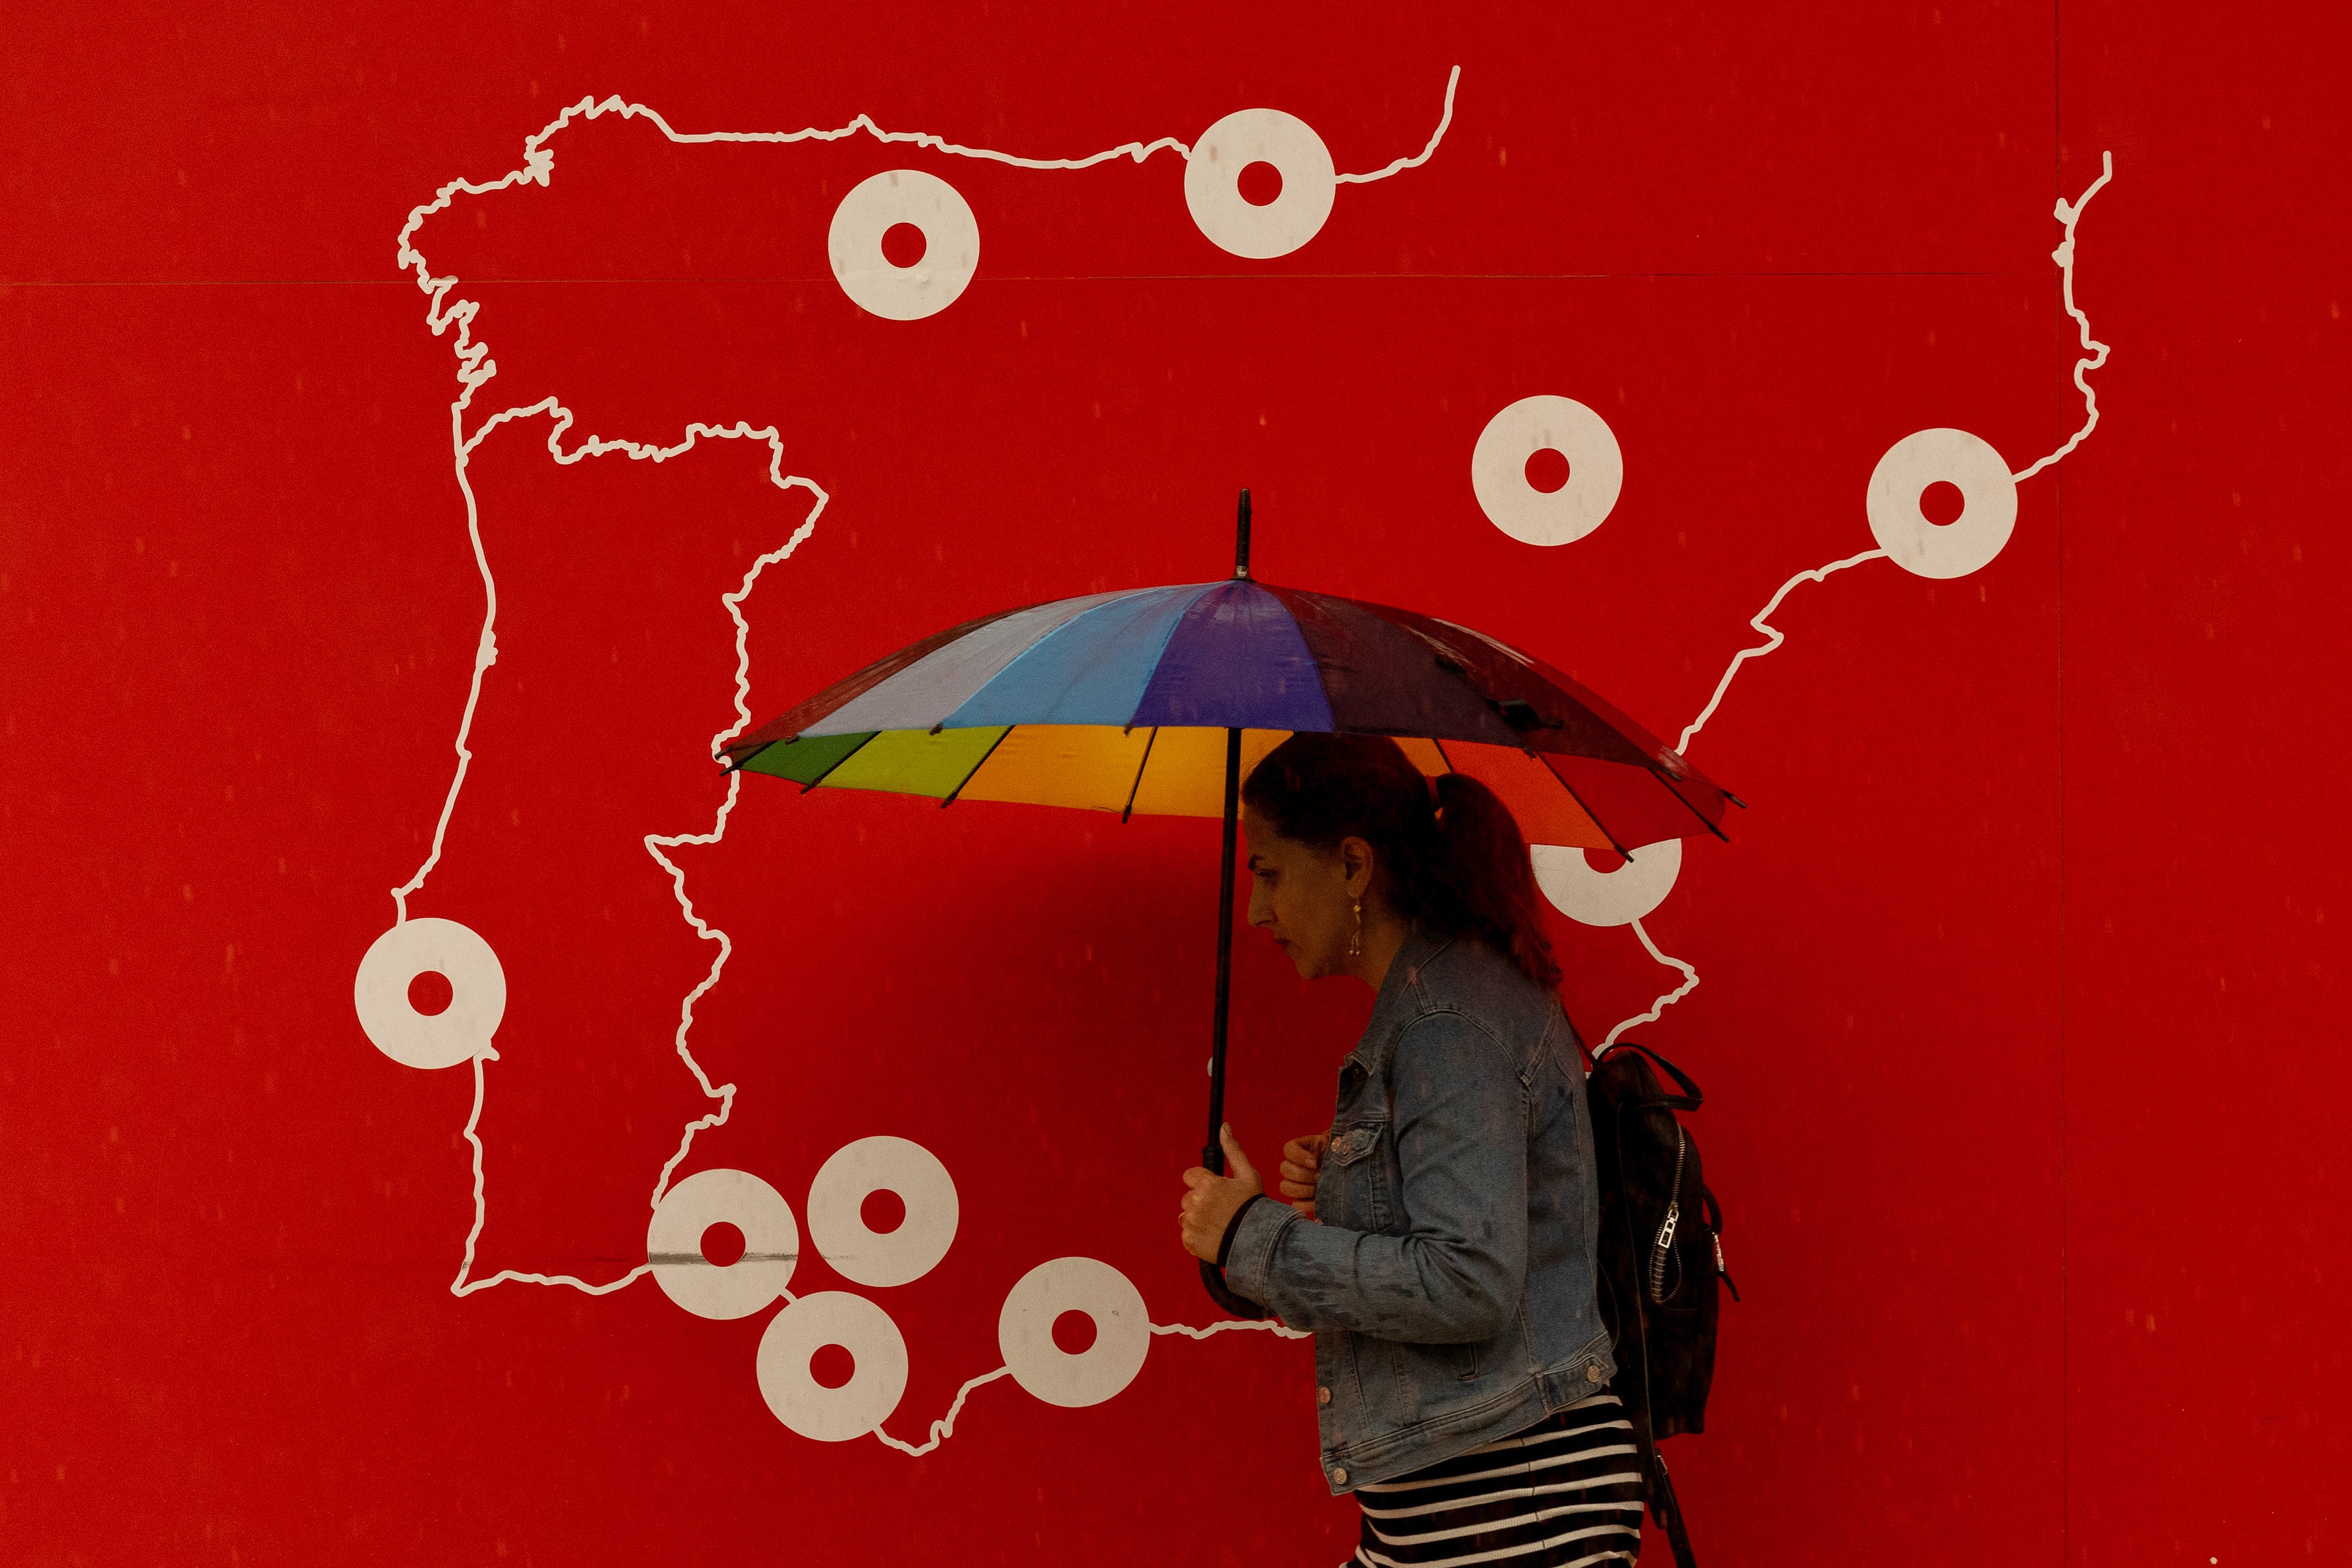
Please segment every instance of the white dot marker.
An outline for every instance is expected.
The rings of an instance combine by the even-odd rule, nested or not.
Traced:
[[[1255,107],[1227,115],[1204,131],[1192,146],[1184,179],[1184,196],[1192,218],[1204,236],[1229,253],[1255,260],[1290,254],[1312,240],[1328,218],[1336,196],[1336,170],[1328,150],[1318,133],[1303,121],[1277,110]],[[1264,206],[1252,204],[1239,193],[1242,171],[1257,163],[1268,163],[1281,174],[1281,192]]]
[[[698,1172],[668,1188],[649,1222],[646,1243],[648,1261],[656,1282],[674,1303],[700,1317],[721,1321],[739,1319],[760,1311],[783,1293],[793,1273],[800,1247],[799,1230],[787,1201],[761,1178],[740,1170],[715,1168]],[[712,1225],[733,1224],[744,1237],[743,1256],[725,1267],[709,1262],[702,1251],[702,1237]]]
[[[1890,447],[1875,466],[1866,491],[1866,510],[1873,534],[1896,564],[1916,575],[1941,580],[1967,575],[1994,560],[2010,539],[2017,513],[2016,483],[2005,461],[1990,444],[1967,431],[1933,427],[1908,435]],[[1923,492],[1939,481],[1956,486],[1964,500],[1958,519],[1942,526],[1929,521],[1922,507]]]
[[[1671,839],[1635,847],[1633,857],[1608,872],[1594,868],[1581,847],[1542,845],[1531,847],[1531,858],[1538,886],[1557,909],[1581,923],[1597,927],[1621,926],[1645,917],[1661,904],[1675,883],[1683,858],[1683,841]]]
[[[404,921],[381,934],[364,954],[354,979],[354,1005],[360,1022],[372,1043],[389,1058],[413,1068],[430,1069],[457,1065],[489,1052],[507,1003],[507,987],[502,967],[488,942],[459,921],[420,916]],[[436,1014],[419,1013],[409,998],[410,983],[425,973],[439,973],[449,982],[452,996],[446,1007]]]
[[[1008,1294],[1000,1315],[1000,1348],[1011,1374],[1024,1389],[1046,1403],[1074,1409],[1103,1403],[1124,1390],[1139,1372],[1150,1349],[1150,1322],[1143,1298],[1124,1274],[1106,1262],[1083,1257],[1065,1257],[1039,1265],[1022,1278]],[[1074,1354],[1064,1351],[1053,1341],[1053,1324],[1059,1316],[1074,1310],[1092,1319],[1096,1332],[1089,1348]]]
[[[836,280],[852,300],[869,313],[889,320],[912,321],[936,314],[958,299],[976,272],[981,239],[976,219],[961,195],[943,179],[921,171],[899,168],[873,175],[846,193],[835,212],[828,237],[828,255]],[[885,233],[902,223],[921,230],[926,250],[913,266],[901,268],[891,262],[881,249]]]
[[[1519,399],[1493,416],[1474,447],[1471,475],[1474,492],[1487,519],[1507,534],[1526,543],[1547,546],[1570,543],[1595,531],[1612,510],[1622,489],[1622,451],[1606,421],[1587,405],[1568,397],[1546,395]],[[1525,472],[1529,458],[1545,448],[1559,453],[1569,462],[1569,479],[1556,491],[1538,490]]]
[[[865,1286],[881,1288],[908,1284],[928,1273],[949,1251],[959,1226],[960,1207],[954,1182],[943,1163],[923,1146],[903,1138],[877,1136],[855,1141],[830,1156],[813,1181],[807,1206],[811,1238],[827,1264],[848,1279]],[[904,1219],[895,1230],[878,1233],[866,1226],[862,1211],[865,1200],[877,1190],[895,1193],[904,1205]]]
[[[763,1332],[756,1358],[757,1378],[763,1398],[777,1419],[798,1435],[822,1442],[843,1442],[865,1436],[887,1420],[902,1398],[909,1370],[904,1339],[885,1310],[859,1296],[835,1290],[799,1298],[775,1315]],[[818,1384],[810,1368],[814,1354],[830,1344],[849,1352],[855,1366],[850,1380],[836,1388]]]

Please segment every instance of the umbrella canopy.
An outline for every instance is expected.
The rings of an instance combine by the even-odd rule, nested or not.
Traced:
[[[1530,842],[1632,851],[1643,845],[1719,828],[1728,795],[1638,724],[1565,674],[1480,632],[1409,611],[1235,577],[1225,581],[1089,595],[1009,610],[946,630],[868,666],[723,749],[727,765],[818,787],[892,791],[938,799],[1016,801],[1131,813],[1216,816],[1225,809],[1226,731],[1241,731],[1244,771],[1294,731],[1337,731],[1393,736],[1426,774],[1459,771],[1489,784],[1510,809]]]

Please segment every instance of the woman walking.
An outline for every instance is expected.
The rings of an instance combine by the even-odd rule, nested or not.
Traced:
[[[1187,1249],[1223,1268],[1229,1287],[1315,1336],[1321,1465],[1332,1492],[1355,1492],[1363,1514],[1356,1563],[1377,1568],[1403,1564],[1492,1563],[1518,1568],[1633,1562],[1639,1552],[1642,1492],[1633,1429],[1609,1384],[1616,1368],[1596,1300],[1597,1188],[1579,1043],[1563,1012],[1526,844],[1507,809],[1486,786],[1458,773],[1430,780],[1387,738],[1300,731],[1268,753],[1245,782],[1241,798],[1253,884],[1249,916],[1309,979],[1350,974],[1378,993],[1370,1024],[1342,1061],[1331,1128],[1285,1145],[1278,1202],[1269,1195],[1228,1128],[1222,1137],[1232,1175],[1189,1170],[1180,1224]]]

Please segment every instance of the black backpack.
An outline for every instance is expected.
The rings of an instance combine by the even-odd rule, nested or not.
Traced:
[[[1612,1336],[1618,1372],[1612,1384],[1634,1426],[1649,1506],[1682,1568],[1695,1564],[1685,1523],[1655,1442],[1673,1435],[1701,1432],[1714,1368],[1720,1282],[1730,1285],[1720,1246],[1721,1211],[1704,1182],[1697,1145],[1674,1112],[1696,1110],[1704,1101],[1700,1089],[1675,1065],[1644,1047],[1622,1041],[1599,1055],[1587,1079],[1600,1196],[1597,1285],[1601,1312]],[[1665,1093],[1651,1064],[1670,1077],[1681,1093]]]

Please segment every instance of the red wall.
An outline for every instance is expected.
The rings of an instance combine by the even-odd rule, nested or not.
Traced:
[[[1260,576],[1436,611],[1542,652],[1671,738],[1702,709],[1763,604],[1794,574],[1872,548],[1864,485],[1897,437],[1957,426],[2022,468],[2081,425],[2050,207],[2116,167],[2080,222],[2076,297],[2113,350],[2090,438],[2020,487],[2015,535],[1981,572],[1937,583],[1878,560],[1793,590],[1691,753],[1749,803],[1727,845],[1697,839],[1647,932],[1702,981],[1642,1036],[1692,1069],[1735,1276],[1709,1432],[1669,1449],[1710,1563],[2340,1562],[2343,1022],[2342,682],[2346,378],[2340,19],[1951,5],[1920,11],[1185,10],[1034,13],[257,10],[26,20],[5,66],[0,604],[6,735],[0,1202],[0,1555],[13,1562],[1334,1562],[1355,1525],[1317,1475],[1306,1347],[1255,1333],[1158,1338],[1131,1387],[1079,1411],[985,1384],[929,1455],[803,1439],[769,1414],[752,1373],[762,1322],[689,1317],[646,1280],[602,1297],[522,1282],[452,1294],[474,1210],[469,1072],[396,1067],[359,1029],[352,975],[435,837],[485,607],[451,449],[454,346],[394,257],[403,218],[450,179],[497,180],[564,104],[617,93],[686,132],[877,124],[1044,158],[1197,133],[1236,108],[1286,108],[1360,173],[1423,149],[1458,64],[1453,121],[1426,165],[1339,192],[1328,223],[1295,255],[1252,262],[1213,247],[1187,215],[1178,153],[1047,172],[873,141],[687,147],[613,116],[558,134],[551,184],[456,198],[417,237],[499,366],[465,418],[559,397],[584,435],[673,446],[692,421],[776,427],[784,466],[830,496],[814,530],[743,601],[755,721],[931,629],[1014,602],[1223,574],[1234,489],[1255,489]],[[1213,824],[818,793],[749,778],[719,843],[669,852],[733,956],[693,1017],[690,1050],[737,1099],[681,1165],[754,1171],[800,1208],[819,1164],[856,1137],[915,1139],[954,1173],[962,1219],[947,1260],[881,1300],[907,1340],[910,1381],[887,1430],[910,1442],[991,1366],[1007,1287],[1063,1253],[1115,1264],[1164,1324],[1211,1321],[1170,1221],[1197,1134],[1216,886]],[[712,830],[736,652],[722,594],[808,514],[756,441],[708,441],[669,461],[551,460],[542,416],[489,433],[467,468],[499,602],[465,785],[412,913],[464,921],[496,946],[510,989],[479,1121],[487,1211],[475,1267],[614,1279],[644,1258],[647,1193],[706,1100],[673,1048],[680,1000],[710,965],[643,838]],[[947,310],[914,322],[862,314],[828,270],[825,228],[846,187],[892,166],[950,180],[979,216],[980,274]],[[1498,532],[1470,493],[1469,449],[1496,409],[1549,392],[1599,409],[1625,454],[1622,497],[1591,536],[1547,550]],[[1367,1001],[1241,945],[1231,1116],[1260,1157],[1321,1119]],[[1573,1012],[1596,1035],[1679,982],[1630,931],[1558,921]],[[794,1289],[855,1289],[810,1255]]]

